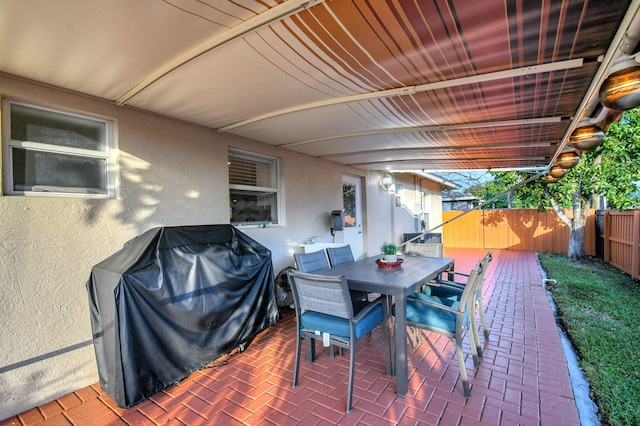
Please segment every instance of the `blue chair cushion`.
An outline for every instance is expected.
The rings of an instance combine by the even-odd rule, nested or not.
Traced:
[[[417,292],[410,295],[413,298],[420,299],[434,303],[440,303],[454,309],[458,309],[459,303],[459,297],[454,298],[442,297],[433,294],[429,295]]]
[[[304,329],[312,330],[316,330],[349,339],[350,333],[349,320],[331,315],[317,312],[308,311],[301,314],[301,324]],[[360,319],[355,325],[355,336],[358,340],[376,326],[382,319],[383,314],[381,305],[379,304]]]
[[[430,286],[430,295],[443,299],[448,299],[452,301],[459,300],[462,294],[462,292],[443,287],[434,286]]]
[[[409,299],[406,306],[406,315],[407,321],[441,329],[451,333],[455,333],[456,317],[454,313],[431,307]],[[411,297],[449,306],[456,309],[458,305],[458,301],[453,301],[446,299],[441,299],[434,296],[417,293],[413,293]]]

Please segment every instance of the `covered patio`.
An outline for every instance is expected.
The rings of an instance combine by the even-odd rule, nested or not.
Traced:
[[[484,362],[472,376],[473,399],[463,401],[452,346],[441,338],[434,343],[441,353],[424,343],[411,357],[411,393],[397,398],[394,380],[384,376],[377,334],[360,353],[354,412],[344,416],[344,360],[321,357],[315,366],[304,365],[301,388],[291,389],[293,346],[292,315],[262,334],[248,349],[127,411],[116,410],[94,384],[98,381],[85,282],[92,267],[134,238],[154,227],[232,223],[271,251],[274,271],[288,267],[307,241],[351,244],[357,254],[376,254],[384,241],[400,242],[404,233],[434,229],[442,223],[441,182],[424,176],[449,171],[521,170],[550,181],[565,173],[564,156],[576,161],[580,152],[602,142],[607,127],[640,101],[640,0],[557,0],[548,2],[433,0],[426,1],[298,0],[111,0],[5,0],[1,6],[0,93],[2,100],[2,169],[0,201],[0,298],[3,302],[0,360],[0,420],[11,423],[20,418],[92,424],[116,421],[196,424],[233,422],[378,423],[459,418],[490,423],[572,423],[577,414],[566,412],[571,393],[560,346],[533,253],[501,252],[490,269],[487,306],[493,331]],[[484,253],[454,253],[459,268],[468,267]],[[347,229],[335,230],[335,211],[349,213]],[[315,373],[331,371],[323,382]]]
[[[353,411],[346,415],[345,407],[348,367],[348,357],[330,358],[326,350],[320,348],[318,358],[314,364],[302,362],[300,387],[291,387],[295,340],[295,316],[292,311],[285,311],[280,322],[261,333],[245,351],[221,358],[206,368],[129,409],[118,408],[97,384],[83,388],[44,405],[2,421],[0,425],[98,425],[209,424],[224,425],[357,424],[368,425],[391,424],[418,424],[563,425],[580,423],[563,349],[536,257],[534,252],[497,250],[486,274],[483,299],[491,338],[484,345],[484,356],[478,368],[474,368],[471,358],[466,359],[473,397],[464,400],[453,342],[441,336],[429,335],[417,349],[409,353],[409,391],[406,397],[396,395],[394,378],[386,376],[382,332],[377,328],[370,338],[364,337],[358,346]],[[457,270],[468,271],[488,250],[445,248],[444,257],[454,257]]]

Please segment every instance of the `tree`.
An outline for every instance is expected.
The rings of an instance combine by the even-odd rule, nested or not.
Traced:
[[[462,170],[460,171],[438,173],[442,178],[454,184],[454,188],[447,186],[442,186],[442,192],[443,198],[447,198],[453,200],[474,195],[471,189],[481,187],[488,181],[491,176],[489,171],[485,171],[481,172],[477,171],[470,171]]]
[[[515,208],[526,207],[526,200],[522,200],[518,198],[513,199],[513,194],[508,190],[526,178],[524,175],[514,171],[504,172],[499,173],[493,172],[493,180],[488,182],[484,185],[480,185],[470,188],[471,194],[477,197],[481,200],[493,200],[486,203],[484,208]]]
[[[547,183],[543,177],[527,184],[516,188],[512,195],[514,207],[553,208],[561,220],[569,227],[570,233],[568,249],[568,260],[578,261],[586,257],[584,249],[584,237],[586,218],[590,207],[600,208],[597,201],[601,197],[605,197],[609,208],[620,210],[636,207],[640,204],[637,183],[640,179],[640,109],[626,111],[621,122],[612,124],[607,131],[602,145],[582,154],[581,161],[556,183]],[[532,175],[519,172],[495,172],[494,177],[494,186],[487,188],[484,198],[493,191],[506,190],[509,184],[516,185]],[[565,214],[566,207],[571,207],[573,214],[572,218]]]

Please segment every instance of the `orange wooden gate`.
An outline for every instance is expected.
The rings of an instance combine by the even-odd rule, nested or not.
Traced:
[[[640,210],[619,212],[611,211],[604,211],[604,261],[627,273],[637,280],[640,279]]]
[[[561,221],[553,210],[541,211],[534,209],[506,209],[503,210],[443,211],[443,242],[446,247],[523,250],[556,253],[567,253],[569,234],[568,227]],[[585,235],[585,250],[588,255],[595,255],[595,211],[590,211],[587,220]],[[573,211],[567,210],[566,213],[571,217]]]

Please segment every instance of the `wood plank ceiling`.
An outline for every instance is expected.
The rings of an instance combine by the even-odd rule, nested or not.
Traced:
[[[636,45],[629,46],[638,4],[630,1],[420,0],[233,1],[217,0],[47,0],[4,0],[1,5],[0,71],[171,117],[368,170],[445,170],[549,167],[558,153],[567,147],[567,137],[578,124],[603,109],[597,102],[597,87],[621,55],[631,56]]]

